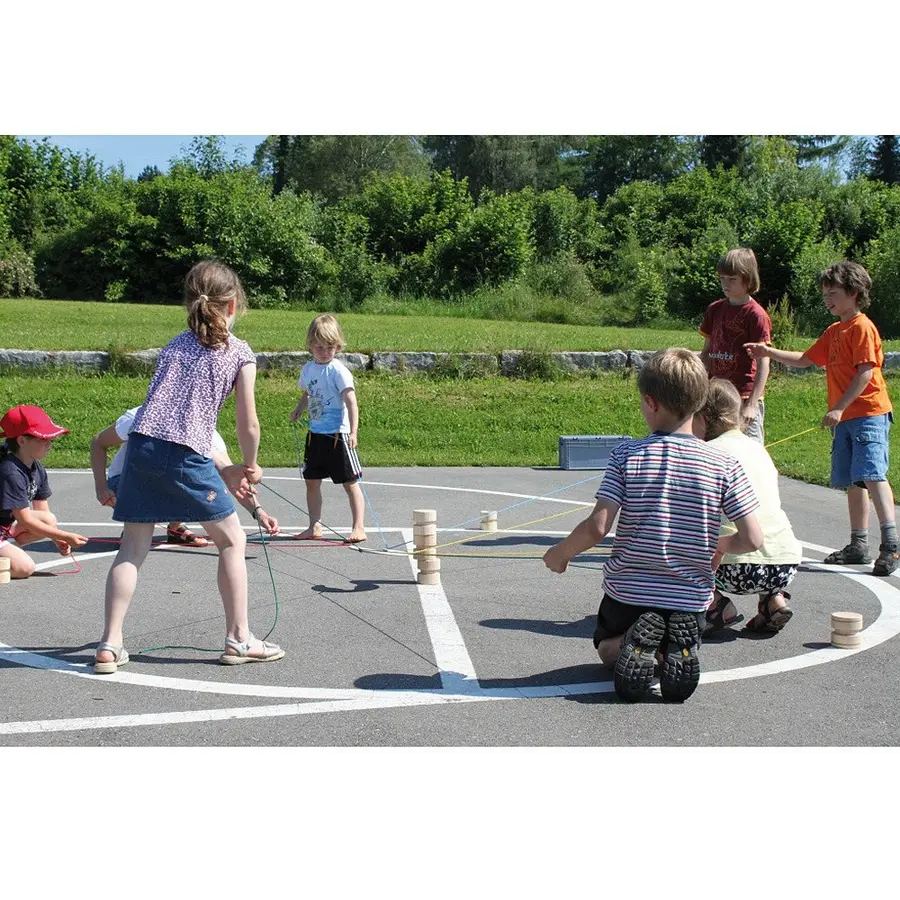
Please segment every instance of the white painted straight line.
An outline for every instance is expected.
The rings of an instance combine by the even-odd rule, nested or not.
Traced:
[[[401,698],[396,696],[380,698],[376,697],[346,700],[270,705],[263,706],[164,713],[0,723],[0,735],[28,734],[166,725],[317,714],[338,711],[345,711],[486,701],[496,699],[488,696],[469,695],[435,694],[419,695],[409,694]]]
[[[444,690],[459,693],[478,692],[480,688],[475,671],[446,595],[441,585],[422,585],[416,584],[418,592]],[[401,531],[402,536],[408,547],[413,550],[413,530],[408,528]],[[409,560],[414,577],[417,573],[417,560],[411,555]]]

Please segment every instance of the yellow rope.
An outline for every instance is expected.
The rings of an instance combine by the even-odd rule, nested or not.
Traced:
[[[479,531],[465,538],[431,547],[413,551],[411,555],[423,554],[432,551],[431,555],[438,555],[432,552],[447,547],[456,545],[483,537],[488,533],[503,533],[512,531],[517,528],[523,528],[527,526],[572,513],[572,512],[592,508],[590,504],[586,504],[578,506],[572,507],[561,512],[553,514],[514,526],[510,529],[504,529],[497,532],[489,532]]]
[[[815,426],[790,436],[764,445],[766,449],[773,446],[800,436],[815,430],[820,430],[821,426]]]

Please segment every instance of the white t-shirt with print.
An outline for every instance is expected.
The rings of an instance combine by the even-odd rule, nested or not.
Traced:
[[[114,426],[117,436],[126,443],[134,426],[135,417],[140,406],[128,410],[118,418]],[[124,444],[119,448],[110,463],[107,475],[107,480],[121,475],[124,464],[124,452],[125,448]],[[217,430],[213,431],[211,453],[227,454],[227,448],[223,439]]]
[[[343,391],[354,386],[353,375],[344,363],[336,359],[324,365],[311,360],[303,366],[298,382],[300,389],[306,391],[308,395],[309,430],[315,433],[332,434],[350,432],[350,424],[349,413],[343,399]]]

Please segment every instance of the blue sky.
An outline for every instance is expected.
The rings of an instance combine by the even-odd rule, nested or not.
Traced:
[[[83,154],[90,151],[105,167],[115,166],[121,161],[125,166],[126,177],[136,178],[147,165],[154,165],[165,173],[172,158],[181,154],[189,145],[193,135],[18,135],[23,138],[36,139],[48,137],[59,146]],[[244,159],[250,163],[257,145],[265,139],[266,135],[226,135],[226,154],[231,159],[238,148],[243,147]]]

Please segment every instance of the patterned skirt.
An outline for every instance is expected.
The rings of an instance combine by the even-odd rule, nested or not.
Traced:
[[[721,590],[740,595],[759,593],[775,593],[786,588],[793,580],[800,565],[782,565],[744,563],[740,564],[722,564],[715,573],[717,585]]]

